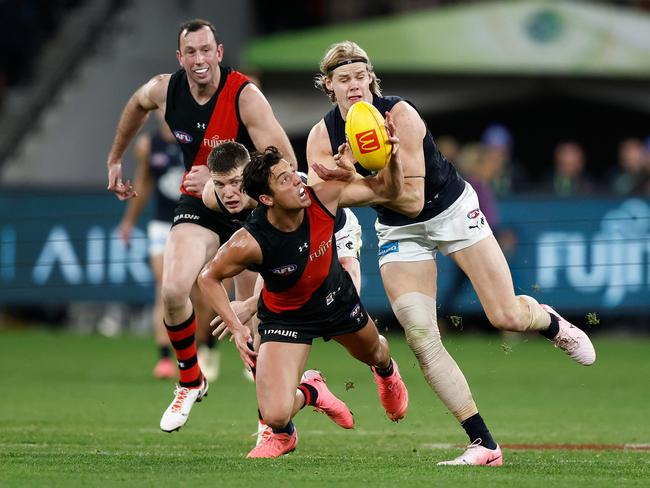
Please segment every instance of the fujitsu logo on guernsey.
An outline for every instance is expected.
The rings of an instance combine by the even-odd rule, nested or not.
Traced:
[[[329,241],[322,241],[318,247],[314,252],[309,255],[309,260],[312,261],[324,255],[328,250],[331,246],[331,240]]]
[[[210,138],[211,139],[205,138],[203,139],[203,143],[201,143],[205,146],[208,146],[212,148],[214,148],[226,142],[234,142],[236,141],[232,138],[225,139],[221,139],[219,135],[215,135]]]

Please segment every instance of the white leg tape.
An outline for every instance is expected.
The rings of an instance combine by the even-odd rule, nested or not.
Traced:
[[[523,300],[528,306],[530,316],[530,320],[526,329],[527,330],[543,330],[548,329],[550,322],[550,317],[548,313],[543,310],[537,300],[527,295],[518,295],[517,298]]]
[[[442,344],[436,316],[436,300],[427,295],[417,292],[411,292],[399,296],[392,305],[393,312],[405,331],[407,341],[418,361],[425,378],[433,390],[450,411],[459,421],[463,421],[478,412],[468,384],[461,370]]]

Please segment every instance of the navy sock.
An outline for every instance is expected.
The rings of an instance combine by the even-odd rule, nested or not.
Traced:
[[[393,374],[394,370],[392,357],[389,364],[386,368],[382,369],[376,366],[374,367],[374,371],[381,377],[385,378],[389,377]]]
[[[461,424],[470,439],[470,444],[476,442],[480,443],[480,445],[489,449],[495,449],[497,446],[479,412],[464,421]]]
[[[292,421],[288,421],[290,422],[283,428],[279,429],[272,429],[273,433],[276,434],[286,434],[291,435],[294,433],[295,429],[294,425]]]
[[[559,332],[559,321],[557,316],[551,313],[549,313],[551,321],[549,328],[545,330],[540,330],[539,333],[543,336],[551,340],[556,337]]]
[[[159,350],[160,358],[169,358],[171,353],[171,350],[170,346],[164,345],[165,346],[160,346]]]

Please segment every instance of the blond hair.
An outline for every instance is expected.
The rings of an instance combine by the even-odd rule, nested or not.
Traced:
[[[326,78],[331,78],[333,71],[338,67],[347,62],[365,62],[368,72],[372,76],[372,81],[370,85],[370,91],[377,96],[381,96],[380,80],[374,73],[372,64],[367,54],[359,45],[352,41],[341,41],[330,46],[320,63],[320,72],[315,78],[314,83],[317,88],[325,93],[330,98],[331,102],[336,103],[336,97],[333,91],[327,89],[325,82]]]

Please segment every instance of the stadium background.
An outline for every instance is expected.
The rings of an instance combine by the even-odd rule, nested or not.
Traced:
[[[140,309],[153,299],[146,254],[146,215],[128,248],[124,248],[114,232],[124,206],[105,193],[105,158],[120,111],[132,91],[154,73],[176,70],[174,34],[181,20],[198,15],[214,20],[226,45],[226,62],[257,77],[293,143],[303,166],[307,132],[331,105],[312,83],[320,57],[329,43],[349,37],[368,50],[387,94],[396,93],[415,102],[446,155],[470,178],[477,158],[501,157],[501,166],[487,181],[498,199],[499,221],[491,224],[507,231],[505,245],[517,288],[558,306],[576,318],[591,312],[607,318],[599,329],[620,327],[641,332],[648,332],[650,276],[650,183],[619,191],[613,182],[620,177],[624,142],[641,144],[645,181],[650,173],[650,97],[647,86],[650,69],[650,18],[646,2],[577,2],[295,1],[271,6],[266,2],[85,1],[65,0],[54,2],[22,1],[5,21],[0,156],[0,201],[3,214],[0,225],[0,305],[8,317],[67,325],[103,312],[110,301],[114,328],[145,327]],[[447,259],[441,258],[439,305],[442,317],[463,316],[466,326],[486,327],[475,296]],[[359,211],[364,228],[363,291],[368,307],[388,325],[394,323],[377,275],[372,211]],[[555,149],[561,143],[572,143],[583,153],[584,172],[576,178],[588,182],[560,195],[553,186]],[[125,160],[127,176],[136,167],[131,154]],[[30,42],[17,42],[28,29]]]
[[[132,91],[155,73],[175,71],[176,31],[180,22],[198,16],[214,21],[225,45],[226,63],[256,77],[289,136],[303,165],[307,131],[331,106],[311,82],[328,44],[346,38],[359,42],[371,56],[385,94],[398,94],[415,102],[444,152],[469,177],[487,159],[501,168],[486,181],[497,198],[500,234],[518,289],[556,307],[594,336],[602,359],[597,375],[573,371],[550,354],[545,344],[509,343],[489,327],[469,286],[449,260],[440,257],[438,310],[450,349],[462,365],[484,407],[501,431],[521,442],[595,443],[600,447],[629,442],[647,446],[647,349],[650,329],[650,1],[576,1],[295,0],[286,2],[199,0],[26,0],[3,3],[0,87],[0,337],[3,377],[0,387],[21,399],[0,406],[0,455],[8,469],[0,478],[7,486],[44,485],[23,473],[22,466],[44,459],[44,484],[117,484],[114,468],[138,477],[140,466],[129,458],[140,455],[172,480],[173,457],[158,465],[157,445],[188,448],[200,469],[208,462],[187,438],[161,441],[141,425],[154,425],[170,393],[150,378],[152,281],[146,258],[146,214],[141,218],[130,247],[123,246],[115,231],[125,206],[106,191],[105,162],[119,114]],[[606,454],[596,466],[589,454],[531,453],[500,480],[515,486],[538,486],[560,472],[573,485],[610,486],[649,479],[647,453]],[[227,348],[223,408],[234,415],[229,432],[202,407],[189,428],[202,428],[198,435],[234,473],[230,484],[241,484],[224,441],[245,453],[251,414],[241,415],[237,398],[252,393],[226,374],[239,368],[233,348]],[[418,443],[458,442],[460,436],[442,410],[418,415],[418,407],[433,400],[404,344],[395,339],[397,355],[411,360],[402,367],[414,399],[413,420],[403,426]],[[362,297],[382,329],[396,327],[378,278],[372,211],[359,209],[364,231]],[[376,441],[370,465],[383,479],[357,478],[382,486],[425,482],[430,474],[421,470],[404,475],[399,464],[384,474],[375,464],[392,458],[391,447]],[[339,438],[320,423],[306,425],[357,449],[347,465],[345,450],[317,460],[352,477],[367,459],[364,443]],[[584,164],[584,173],[567,188],[555,172],[559,144]],[[340,383],[363,369],[338,365],[338,353],[314,352]],[[126,387],[133,398],[126,416],[105,406]],[[307,439],[306,450],[297,454],[295,467],[311,468]],[[554,415],[574,424],[567,432],[555,432]],[[74,423],[91,433],[92,440],[72,430],[67,412],[75,413]],[[376,433],[399,443],[397,433],[378,423]],[[636,158],[640,170],[623,173],[623,162]],[[413,463],[416,450],[400,444],[401,454]],[[64,465],[81,476],[76,482],[60,473]],[[532,373],[541,371],[556,382],[552,388]],[[136,165],[130,152],[124,163],[128,177]],[[520,431],[507,431],[513,417],[526,426]],[[448,482],[485,482],[478,474]],[[372,410],[364,405],[354,409],[361,419]],[[113,449],[117,461],[97,461]],[[435,423],[437,437],[423,434]],[[291,480],[292,468],[279,468]],[[119,337],[107,343],[100,335]],[[76,364],[94,366],[81,372]],[[559,469],[552,462],[567,458]],[[103,431],[99,425],[122,427]]]

